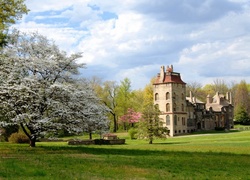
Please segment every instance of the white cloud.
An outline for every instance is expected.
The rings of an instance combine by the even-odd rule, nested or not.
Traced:
[[[24,31],[36,31],[53,39],[64,50],[68,52],[83,52],[83,58],[79,61],[87,63],[88,68],[85,72],[87,76],[98,75],[104,79],[114,80],[118,81],[127,77],[131,79],[134,88],[141,88],[149,82],[151,78],[157,74],[161,65],[166,65],[173,64],[176,71],[180,72],[184,81],[196,81],[208,83],[216,77],[220,78],[235,79],[250,79],[250,73],[247,71],[250,67],[248,48],[250,44],[250,5],[249,1],[223,0],[219,1],[215,0],[195,1],[178,0],[174,1],[170,0],[157,0],[153,1],[145,0],[117,0],[116,2],[99,0],[76,0],[72,1],[64,0],[60,0],[60,4],[55,0],[26,0],[27,4],[31,11],[16,27]],[[102,16],[104,12],[114,13],[116,17],[103,20]]]

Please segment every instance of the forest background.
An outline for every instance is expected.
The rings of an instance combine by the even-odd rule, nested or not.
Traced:
[[[92,89],[100,100],[100,103],[104,104],[109,109],[107,115],[110,122],[110,131],[114,132],[121,131],[127,131],[131,128],[135,128],[136,127],[144,108],[149,104],[153,102],[153,87],[154,77],[143,89],[131,90],[131,82],[129,78],[126,78],[120,82],[112,81],[103,81],[98,77],[91,77],[93,78],[86,79],[87,83]],[[186,88],[187,96],[190,91],[199,99],[204,102],[206,102],[206,98],[208,94],[213,96],[217,92],[224,94],[227,92],[232,92],[235,119],[235,123],[245,124],[249,124],[250,120],[250,103],[249,99],[250,85],[244,79],[240,82],[227,82],[223,79],[215,79],[213,83],[204,86],[199,82],[187,82]],[[23,16],[21,15],[28,13],[28,10],[24,3],[24,0],[13,0],[9,1],[5,0],[0,0],[2,8],[0,12],[1,17],[0,28],[0,44],[3,49],[10,41],[9,36],[13,30],[8,28]],[[4,112],[0,115],[4,116]]]

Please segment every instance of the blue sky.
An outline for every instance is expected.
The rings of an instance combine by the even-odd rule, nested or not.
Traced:
[[[250,0],[152,0],[59,0],[26,0],[26,4],[30,10],[29,14],[23,17],[21,21],[14,26],[22,31],[38,32],[54,40],[59,47],[69,53],[79,52],[83,52],[83,56],[79,61],[87,64],[87,69],[81,70],[82,76],[87,77],[96,76],[102,78],[103,81],[110,80],[119,82],[127,77],[131,80],[133,89],[143,88],[150,82],[151,78],[157,75],[162,65],[166,66],[173,63],[174,71],[181,73],[182,78],[186,83],[199,82],[203,84],[212,83],[216,79],[223,79],[226,83],[237,82],[244,79],[250,84]]]

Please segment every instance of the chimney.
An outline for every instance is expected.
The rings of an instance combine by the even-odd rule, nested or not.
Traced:
[[[220,99],[219,92],[216,92],[216,96],[217,104],[220,104],[221,103]]]
[[[160,73],[160,82],[163,82],[164,81],[165,71],[165,67],[163,66],[161,66]]]
[[[190,99],[192,103],[193,101],[193,94],[191,90],[190,92]]]
[[[232,98],[233,100],[232,96],[232,92],[229,92],[229,101],[232,106],[233,103]]]
[[[211,104],[212,102],[212,98],[208,93],[207,98],[207,104]]]

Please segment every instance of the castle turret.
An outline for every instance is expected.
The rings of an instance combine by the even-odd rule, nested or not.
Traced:
[[[154,101],[154,103],[158,105],[159,109],[161,112],[160,118],[161,118],[164,124],[170,131],[170,136],[174,136],[175,134],[186,133],[187,131],[187,113],[185,112],[186,106],[186,100],[185,96],[186,90],[186,83],[182,81],[180,74],[181,73],[175,72],[173,70],[173,65],[169,65],[171,66],[166,66],[166,72],[164,66],[161,66],[160,71],[154,83],[154,96],[156,96],[160,98]]]

